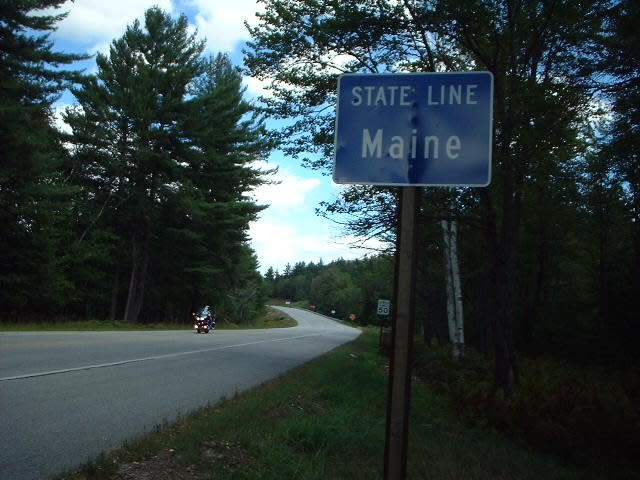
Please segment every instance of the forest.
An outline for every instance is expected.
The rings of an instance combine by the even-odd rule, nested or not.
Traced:
[[[74,62],[88,57],[57,52],[48,36],[66,13],[44,14],[43,7],[60,8],[62,0],[3,2],[0,12],[0,79],[2,83],[0,114],[0,318],[8,322],[75,319],[116,319],[131,323],[188,322],[190,311],[207,304],[235,322],[247,322],[263,312],[265,300],[256,257],[248,243],[248,225],[265,206],[258,205],[247,195],[270,174],[255,167],[255,161],[266,158],[272,147],[262,120],[243,96],[242,75],[226,55],[204,56],[204,42],[196,39],[184,15],[174,18],[156,7],[147,10],[143,20],[131,23],[121,37],[113,40],[107,53],[96,54],[97,73],[89,75],[72,69]],[[70,132],[55,128],[53,103],[65,89],[72,92],[77,102],[62,114]]]
[[[317,263],[296,262],[293,267],[289,263],[281,273],[270,267],[264,275],[266,291],[270,297],[291,302],[301,302],[305,307],[342,320],[349,320],[350,315],[354,314],[358,325],[378,325],[386,319],[377,316],[377,299],[391,299],[393,294],[394,263],[393,254],[381,254],[357,260],[338,260],[325,265],[321,260]]]
[[[358,261],[311,264],[297,263],[281,272],[258,273],[258,261],[248,242],[247,228],[263,208],[247,196],[270,176],[253,165],[276,148],[322,175],[331,175],[337,78],[344,73],[490,71],[494,79],[492,183],[486,188],[421,188],[416,270],[417,328],[425,339],[448,342],[447,323],[451,302],[463,309],[465,344],[495,361],[496,386],[509,391],[519,382],[519,355],[551,355],[574,362],[602,365],[637,365],[640,309],[640,66],[638,29],[640,5],[632,0],[558,0],[542,2],[511,0],[354,1],[264,0],[244,51],[244,66],[234,66],[227,55],[207,56],[183,14],[175,18],[154,6],[96,57],[97,73],[85,74],[72,67],[86,56],[57,52],[49,36],[66,13],[43,13],[42,7],[60,8],[63,0],[4,2],[0,12],[0,320],[11,322],[84,318],[185,322],[191,310],[207,302],[237,322],[249,321],[261,312],[269,295],[307,302],[343,318],[353,314],[361,323],[378,323],[374,302],[392,296],[399,189],[364,185],[341,187],[335,197],[318,205],[317,213],[338,223],[346,235],[363,240],[375,238],[387,247]],[[53,104],[68,89],[77,102],[63,114],[70,131],[55,128]],[[266,82],[268,94],[254,104],[244,99],[243,75]],[[448,274],[450,253],[456,254],[456,275]],[[266,129],[267,118],[278,128]]]
[[[284,151],[321,174],[331,174],[337,79],[343,73],[490,71],[494,79],[492,184],[485,188],[422,188],[418,216],[417,269],[417,322],[426,337],[446,340],[447,284],[445,253],[452,251],[451,234],[454,230],[459,282],[457,303],[463,308],[466,344],[495,361],[495,386],[509,393],[519,382],[519,355],[552,354],[567,361],[603,365],[637,365],[640,309],[640,100],[640,40],[635,26],[640,18],[640,3],[632,1],[519,1],[515,0],[349,1],[267,0],[244,55],[246,72],[268,83],[270,90],[263,100],[269,116],[290,121],[278,132]],[[335,198],[319,205],[318,214],[334,220],[349,234],[362,239],[376,238],[388,245],[385,255],[395,251],[398,189],[365,184],[340,187]],[[389,282],[393,280],[388,267],[374,258],[362,262],[325,265],[321,274],[347,297],[356,298],[373,284],[359,269],[374,271],[378,261]],[[300,266],[279,274],[274,283],[276,290],[288,285],[293,299],[306,270]],[[339,314],[356,313],[365,322],[375,321],[371,305],[360,302]],[[318,291],[308,300],[322,305],[325,295]]]
[[[640,371],[639,367],[640,313],[640,74],[639,1],[520,1],[516,0],[344,1],[267,0],[244,56],[247,72],[272,86],[264,106],[269,115],[290,122],[278,132],[286,152],[321,174],[330,175],[333,165],[336,80],[343,73],[490,71],[494,78],[492,180],[486,188],[422,188],[417,214],[416,271],[416,328],[412,359],[414,380],[445,396],[456,414],[471,424],[496,428],[531,445],[593,468],[597,478],[638,478]],[[295,301],[307,298],[308,306],[350,322],[353,313],[361,324],[380,322],[374,306],[379,298],[392,299],[400,191],[383,186],[353,185],[339,187],[335,198],[319,205],[318,214],[334,220],[347,235],[383,242],[388,248],[363,260],[322,264],[294,264],[282,272],[268,271],[266,279],[274,295]]]

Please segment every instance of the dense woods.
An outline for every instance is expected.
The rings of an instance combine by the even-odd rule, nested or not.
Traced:
[[[600,465],[607,478],[637,478],[640,382],[640,3],[636,0],[263,0],[244,52],[244,67],[235,67],[227,55],[207,55],[184,15],[174,17],[153,6],[97,56],[95,74],[82,73],[73,66],[87,56],[58,52],[49,36],[66,14],[58,13],[66,0],[17,0],[0,2],[0,323],[118,319],[129,323],[188,322],[192,309],[210,304],[221,319],[249,324],[262,314],[269,296],[300,303],[319,312],[365,326],[390,322],[377,314],[377,300],[393,298],[399,188],[359,185],[337,188],[335,197],[318,205],[318,215],[339,223],[349,238],[376,239],[382,249],[360,260],[294,264],[260,275],[257,256],[248,243],[248,227],[263,209],[249,195],[273,174],[254,166],[275,148],[321,175],[329,175],[333,162],[336,86],[341,73],[490,71],[494,79],[492,183],[486,188],[421,188],[419,201],[416,276],[416,337],[413,373],[432,389],[448,397],[458,414],[483,426],[489,424],[570,459],[595,464],[607,455],[622,474]],[[265,82],[268,94],[254,104],[244,98],[243,74]],[[62,115],[68,130],[60,130],[54,115],[56,101],[68,91],[76,100]]]
[[[0,13],[0,140],[0,316],[5,320],[82,317],[123,319],[129,322],[184,321],[192,308],[207,302],[237,321],[250,320],[263,306],[267,293],[293,300],[304,299],[343,318],[353,313],[363,323],[376,323],[375,301],[392,296],[397,190],[375,186],[350,186],[320,206],[319,214],[342,223],[346,233],[363,239],[377,238],[388,250],[356,262],[297,264],[283,272],[257,273],[257,260],[247,241],[247,227],[262,208],[245,195],[266,180],[251,162],[265,157],[278,141],[285,153],[325,175],[331,169],[337,76],[348,71],[369,73],[488,70],[494,75],[493,181],[488,188],[423,189],[420,204],[417,297],[418,325],[424,338],[448,342],[447,252],[443,225],[456,225],[456,259],[466,344],[496,361],[496,384],[509,392],[518,382],[518,355],[549,354],[572,361],[600,364],[637,361],[640,333],[640,173],[639,151],[640,93],[637,22],[640,17],[638,2],[608,0],[531,2],[511,0],[347,1],[266,0],[245,52],[245,72],[271,85],[260,112],[245,100],[240,73],[225,55],[206,56],[183,15],[175,18],[154,7],[112,42],[108,53],[96,55],[97,73],[85,76],[71,67],[84,56],[56,52],[48,35],[65,15],[43,14],[42,7],[60,7],[64,1],[5,2]],[[54,126],[53,103],[68,88],[77,101],[63,116],[72,131],[64,134]],[[266,132],[262,115],[281,121],[279,131]]]
[[[58,68],[84,57],[56,53],[48,35],[65,15],[45,15],[41,8],[61,6],[62,1],[4,2],[0,14],[1,143],[0,188],[0,317],[9,321],[67,318],[113,318],[131,322],[188,322],[190,311],[207,303],[232,321],[249,321],[263,309],[264,300],[255,255],[247,243],[248,225],[262,208],[245,195],[264,181],[265,172],[252,167],[252,162],[265,158],[271,148],[262,123],[243,96],[242,77],[226,55],[203,56],[204,44],[189,32],[186,16],[174,18],[157,8],[147,10],[142,22],[136,21],[111,43],[108,53],[96,56],[97,72],[92,76]],[[65,88],[71,88],[77,103],[63,115],[72,132],[63,135],[54,125],[52,104]]]
[[[231,322],[250,322],[262,313],[268,296],[300,302],[320,312],[364,325],[382,323],[376,311],[378,299],[392,299],[399,189],[358,185],[338,188],[336,196],[319,205],[318,214],[339,223],[350,238],[375,239],[385,247],[360,260],[295,264],[261,275],[246,232],[263,208],[248,195],[272,174],[254,167],[276,147],[322,176],[332,168],[337,78],[343,73],[490,71],[494,79],[492,181],[487,188],[422,188],[418,213],[415,373],[428,385],[451,398],[458,412],[527,437],[545,448],[591,462],[602,454],[637,462],[640,386],[640,4],[637,0],[265,0],[244,52],[244,71],[234,66],[227,55],[206,55],[184,15],[175,18],[154,6],[96,57],[97,72],[88,75],[72,67],[86,56],[57,52],[48,36],[64,17],[62,0],[16,0],[0,4],[0,322],[61,321],[68,319],[117,319],[132,323],[187,322],[192,309],[207,304]],[[242,74],[266,82],[268,94],[254,105],[245,99]],[[69,90],[76,102],[62,115],[70,131],[59,130],[54,119],[54,102]],[[267,132],[265,118],[278,127]]]
[[[494,75],[493,179],[489,188],[424,189],[421,202],[418,278],[419,322],[426,337],[438,336],[445,341],[446,298],[441,220],[457,222],[457,238],[467,343],[495,360],[495,384],[509,393],[519,381],[518,351],[533,355],[549,353],[565,359],[595,363],[624,362],[638,357],[639,281],[638,124],[638,32],[632,27],[640,18],[638,2],[605,0],[533,2],[508,0],[373,1],[341,1],[267,0],[258,26],[250,29],[253,37],[246,51],[246,66],[249,73],[272,83],[270,95],[264,99],[271,115],[291,121],[280,133],[288,153],[325,174],[331,168],[336,76],[349,72],[369,73],[486,70]],[[351,234],[382,239],[393,249],[397,192],[382,187],[354,186],[342,189],[337,198],[322,205],[321,214],[344,223]],[[284,275],[293,285],[297,276]],[[354,279],[356,288],[366,284]]]
[[[490,70],[495,79],[493,181],[486,189],[423,189],[419,214],[420,234],[418,252],[417,323],[425,342],[416,341],[414,372],[422,381],[451,400],[457,414],[482,425],[491,425],[573,461],[595,465],[603,478],[636,478],[638,470],[639,331],[639,193],[638,36],[639,3],[628,1],[553,2],[484,1],[317,2],[288,0],[267,2],[246,57],[249,72],[272,82],[272,96],[265,99],[269,113],[292,122],[280,132],[290,154],[326,174],[331,166],[335,82],[339,73]],[[391,285],[366,293],[374,266],[392,263],[385,255],[362,261],[298,266],[266,275],[276,295],[295,300],[305,298],[322,311],[345,319],[354,312],[364,324],[380,320],[371,312],[377,298],[389,298]],[[379,187],[355,186],[342,189],[335,200],[325,202],[320,213],[341,223],[350,234],[386,241],[390,253],[395,247],[397,191]],[[447,279],[450,240],[444,232],[457,225],[457,249],[464,319],[465,356],[453,361],[448,307],[452,302]],[[351,280],[347,305],[325,304],[326,291],[314,288],[313,279],[322,277],[339,292],[345,292],[343,278]]]
[[[392,255],[380,255],[373,257],[352,261],[338,260],[326,265],[321,261],[314,263],[297,262],[294,266],[287,265],[281,273],[270,268],[264,276],[265,285],[270,296],[294,302],[304,302],[318,312],[348,321],[350,314],[356,315],[358,325],[377,324],[383,319],[377,317],[377,299],[390,299],[393,292],[394,262]]]

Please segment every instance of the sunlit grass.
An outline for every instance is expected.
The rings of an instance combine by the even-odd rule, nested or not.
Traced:
[[[67,477],[76,480],[82,478],[97,479],[144,478],[133,476],[137,470],[148,475],[154,471],[171,472],[174,478],[213,478],[259,480],[382,479],[385,435],[387,377],[387,359],[378,354],[376,330],[367,330],[359,339],[254,390],[220,402],[166,428],[159,427],[158,431],[100,459],[81,471]],[[552,456],[536,452],[517,444],[491,429],[468,426],[455,415],[446,400],[416,381],[413,388],[408,473],[409,479],[532,479],[594,479],[599,477],[588,470],[566,464]]]

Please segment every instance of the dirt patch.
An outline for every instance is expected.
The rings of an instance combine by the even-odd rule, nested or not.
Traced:
[[[116,473],[109,480],[187,480],[226,479],[231,471],[235,470],[252,469],[255,459],[238,445],[210,440],[204,442],[200,450],[200,462],[196,465],[180,465],[176,459],[176,454],[173,449],[163,450],[149,459],[121,464]]]
[[[248,452],[240,447],[240,445],[209,440],[204,443],[201,449],[202,462],[220,467],[226,471],[237,470],[248,470],[254,467],[255,461],[254,457]]]

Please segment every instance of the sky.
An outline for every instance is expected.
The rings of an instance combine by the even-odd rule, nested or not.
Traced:
[[[329,177],[300,166],[299,161],[288,158],[280,151],[274,151],[268,159],[267,168],[278,166],[278,173],[272,177],[278,184],[261,186],[253,194],[257,203],[270,205],[250,227],[251,244],[257,255],[262,274],[269,268],[282,272],[287,264],[293,266],[296,262],[315,263],[321,260],[326,264],[339,258],[348,259],[360,258],[372,250],[349,247],[355,239],[343,237],[341,228],[335,223],[317,216],[315,210],[321,201],[332,201],[340,189]],[[199,37],[206,40],[206,53],[227,52],[235,65],[242,65],[242,49],[249,36],[244,22],[254,25],[258,22],[254,13],[264,6],[253,0],[77,0],[64,4],[61,10],[70,12],[51,37],[56,50],[71,53],[107,53],[111,41],[122,36],[127,26],[137,19],[142,19],[145,10],[155,5],[175,16],[185,14]],[[251,78],[244,78],[247,100],[256,99],[262,92],[259,82]],[[72,94],[64,94],[56,106],[60,110],[74,103]],[[96,71],[95,61],[75,64],[85,69],[88,74]]]

